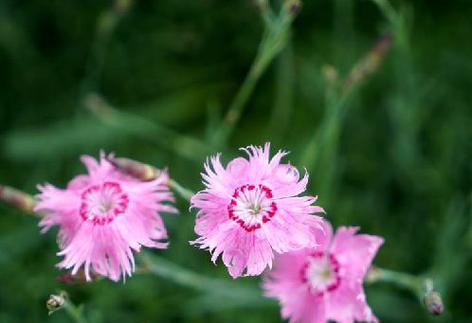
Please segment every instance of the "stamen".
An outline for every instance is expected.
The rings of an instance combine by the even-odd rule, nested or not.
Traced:
[[[271,189],[263,185],[251,185],[247,184],[236,189],[232,196],[232,199],[227,208],[229,218],[237,223],[248,232],[254,231],[260,228],[264,224],[268,222],[275,216],[277,209],[276,203],[272,200],[273,196]]]
[[[333,255],[320,252],[315,252],[308,257],[308,262],[301,268],[301,278],[304,283],[307,284],[308,289],[316,296],[324,295],[325,293],[333,291],[339,287],[341,280],[339,273],[339,263]]]
[[[126,193],[122,192],[121,186],[117,183],[113,182],[105,182],[101,185],[95,185],[88,188],[81,194],[82,201],[79,212],[83,220],[92,222],[94,224],[103,225],[111,222],[119,215],[124,213],[128,207],[129,199]]]

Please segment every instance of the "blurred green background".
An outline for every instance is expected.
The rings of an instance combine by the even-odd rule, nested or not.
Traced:
[[[101,149],[163,167],[180,183],[195,191],[202,188],[199,175],[206,155],[224,150],[224,161],[236,155],[239,147],[271,141],[274,149],[287,149],[291,163],[310,172],[310,193],[318,195],[334,225],[360,225],[363,231],[384,236],[387,240],[375,261],[378,266],[432,277],[443,294],[447,310],[442,318],[431,318],[412,294],[387,284],[367,285],[368,301],[382,322],[471,322],[472,276],[470,269],[472,249],[471,211],[472,155],[472,54],[471,31],[472,6],[470,0],[440,1],[391,1],[347,0],[307,0],[293,24],[290,39],[262,75],[228,141],[217,139],[219,126],[253,62],[265,28],[255,1],[198,0],[194,1],[74,1],[1,0],[0,11],[0,182],[34,193],[36,184],[47,181],[63,187],[71,177],[85,171],[77,158],[84,153],[96,156]],[[36,219],[0,205],[0,322],[71,322],[65,310],[48,317],[45,304],[49,294],[65,289],[75,304],[82,304],[87,322],[281,322],[277,303],[247,296],[235,286],[224,294],[241,293],[240,298],[222,297],[211,283],[207,288],[193,288],[150,274],[136,275],[122,284],[103,280],[88,285],[65,285],[57,282],[55,230],[40,236]],[[174,272],[174,263],[201,275],[232,282],[223,266],[211,264],[208,253],[189,246],[188,241],[193,239],[194,214],[188,213],[188,203],[178,197],[179,216],[163,215],[170,233],[170,249],[153,253],[165,259],[155,265]],[[233,285],[255,290],[261,280],[243,277]],[[388,51],[388,36],[375,49],[371,48],[385,34],[393,37]]]

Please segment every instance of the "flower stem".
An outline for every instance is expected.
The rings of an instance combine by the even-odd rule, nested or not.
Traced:
[[[414,275],[407,273],[394,271],[392,270],[375,267],[371,267],[367,274],[366,279],[366,283],[375,283],[379,282],[390,283],[404,289],[411,291],[418,298],[420,302],[424,304],[427,310],[433,315],[438,315],[442,314],[444,307],[440,293],[433,288],[433,281],[429,278]]]
[[[168,186],[172,189],[185,200],[190,201],[191,198],[194,194],[194,192],[190,190],[185,188],[173,179],[170,179],[168,182]]]
[[[214,146],[219,147],[225,143],[239,120],[244,109],[260,78],[273,60],[282,50],[286,46],[290,30],[290,26],[297,13],[292,9],[295,1],[285,1],[285,3],[281,8],[279,15],[275,17],[270,16],[272,13],[267,1],[259,1],[262,15],[265,25],[264,35],[259,46],[258,52],[244,81],[238,91],[229,108],[221,126],[216,131],[214,137]]]
[[[69,317],[75,322],[78,323],[87,323],[87,321],[83,316],[81,308],[78,307],[68,300],[64,306],[64,308]]]
[[[205,276],[189,269],[181,266],[166,259],[155,255],[151,253],[143,251],[138,255],[141,265],[141,272],[151,274],[172,282],[184,287],[189,288],[205,293],[209,293],[214,295],[223,300],[242,300],[260,303],[265,303],[266,301],[261,295],[260,290],[253,286],[239,283],[232,280],[228,280]]]
[[[323,169],[318,180],[318,193],[323,196],[325,205],[331,204],[330,198],[336,189],[337,177],[338,170],[337,163],[339,142],[345,117],[354,94],[362,82],[376,71],[388,52],[392,42],[392,35],[386,34],[376,41],[374,45],[351,69],[348,75],[344,79],[339,80],[335,68],[325,67],[325,75],[327,83],[325,110],[323,118],[319,128],[313,133],[306,143],[303,155],[301,157],[301,164],[310,171],[318,172]]]
[[[376,267],[372,267],[369,271],[366,278],[366,283],[373,283],[382,282],[391,283],[399,287],[409,290],[419,297],[421,297],[424,291],[426,282],[430,280],[417,276],[402,272],[395,271]]]
[[[101,76],[108,46],[118,25],[123,18],[130,10],[133,4],[133,0],[115,0],[112,6],[101,13],[97,20],[95,34],[91,50],[86,67],[86,73],[81,85],[81,93],[85,94],[91,91],[95,91],[99,86]]]
[[[112,129],[118,130],[141,139],[147,140],[174,153],[179,156],[191,161],[200,163],[203,158],[211,152],[209,145],[193,137],[179,133],[152,120],[147,119],[135,114],[122,111],[109,103],[103,96],[98,93],[90,92],[83,96],[82,105],[94,115],[106,126]]]
[[[372,0],[373,3],[377,5],[377,6],[382,12],[385,16],[392,24],[396,24],[400,18],[398,14],[388,0]]]

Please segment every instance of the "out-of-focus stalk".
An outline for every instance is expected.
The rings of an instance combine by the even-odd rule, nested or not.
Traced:
[[[376,71],[388,52],[392,42],[392,36],[388,34],[381,37],[367,53],[352,68],[344,80],[339,80],[337,72],[333,67],[328,66],[323,69],[327,84],[327,92],[325,113],[318,129],[309,140],[301,160],[301,164],[311,171],[316,171],[323,168],[323,176],[318,177],[318,193],[326,199],[331,196],[336,167],[336,155],[338,150],[339,138],[343,121],[349,101],[358,85],[370,76]],[[325,206],[330,201],[324,200]]]
[[[181,266],[166,259],[144,251],[138,255],[142,274],[152,274],[166,280],[171,281],[181,286],[208,294],[213,294],[217,299],[225,301],[246,302],[254,303],[271,304],[272,301],[263,298],[259,289],[254,287],[222,279],[212,277],[208,277]]]
[[[35,205],[35,201],[33,196],[11,187],[2,185],[0,183],[0,201],[1,201],[19,210],[30,214],[34,214],[33,210]]]
[[[153,166],[142,163],[131,159],[123,158],[119,158],[109,157],[108,160],[118,169],[124,173],[134,177],[143,181],[147,181],[155,179],[160,175],[161,171]],[[179,183],[172,179],[168,180],[167,185],[183,198],[189,202],[194,193],[180,185]]]
[[[109,42],[120,21],[130,10],[133,4],[133,0],[115,0],[112,6],[101,13],[97,20],[95,35],[87,65],[86,74],[82,82],[81,89],[82,94],[86,94],[90,91],[94,91],[97,89],[101,76],[106,54],[106,50]]]
[[[220,127],[215,131],[213,143],[217,147],[224,145],[240,118],[244,108],[253,92],[258,81],[275,57],[285,48],[290,32],[290,28],[293,21],[301,8],[301,1],[297,0],[285,0],[278,15],[274,16],[268,2],[263,0],[258,0],[259,7],[265,24],[264,34],[259,47],[258,51],[250,69],[245,79],[232,102]]]
[[[282,51],[277,60],[276,65],[275,95],[273,103],[273,107],[268,129],[268,133],[272,134],[271,142],[277,146],[283,139],[286,135],[289,128],[294,101],[294,91],[295,81],[294,56],[293,49],[289,42],[284,50]]]
[[[413,275],[407,273],[394,271],[375,267],[371,267],[368,272],[366,278],[366,283],[374,283],[381,282],[390,283],[402,288],[406,289],[413,293],[417,297],[420,302],[424,304],[429,313],[436,316],[442,314],[444,310],[441,294],[434,289],[432,280],[431,279]]]
[[[110,104],[104,97],[97,93],[91,92],[84,96],[82,103],[84,107],[90,111],[106,126],[115,128],[145,140],[150,140],[156,144],[165,148],[182,157],[199,163],[210,151],[209,147],[202,142],[192,137],[182,134],[176,132],[151,120],[141,117],[137,115],[121,111]]]
[[[388,0],[370,0],[375,3],[389,21],[391,23],[395,23],[400,19],[398,14]]]
[[[415,185],[418,181],[415,177],[417,167],[422,167],[416,162],[422,158],[417,153],[422,150],[418,148],[418,134],[421,123],[421,117],[424,110],[422,96],[426,97],[427,93],[425,83],[418,79],[418,74],[415,69],[412,40],[412,19],[411,8],[406,5],[398,8],[394,8],[389,0],[372,0],[388,21],[388,27],[394,37],[394,51],[393,60],[395,85],[392,87],[388,110],[390,114],[393,135],[392,138],[392,159],[396,165],[395,170],[406,179],[411,179],[411,182],[405,182],[407,186]]]
[[[390,48],[392,43],[393,38],[391,34],[386,34],[379,39],[365,57],[361,59],[358,63],[354,65],[344,82],[342,90],[342,95],[346,95],[349,90],[355,85],[360,83],[360,82],[368,77],[376,71],[386,55]]]

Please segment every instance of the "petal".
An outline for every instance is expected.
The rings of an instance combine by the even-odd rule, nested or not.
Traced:
[[[65,258],[57,265],[62,268],[71,269],[73,275],[83,266],[86,278],[91,279],[90,270],[116,281],[131,275],[135,268],[133,252],[139,252],[142,246],[157,248],[167,248],[167,243],[163,240],[167,238],[167,233],[159,212],[166,212],[175,213],[176,209],[167,203],[175,200],[167,185],[168,175],[165,169],[157,179],[146,182],[142,182],[116,171],[102,152],[100,162],[89,156],[83,156],[82,160],[91,174],[77,176],[69,184],[65,191],[48,184],[39,187],[40,193],[37,197],[36,211],[45,214],[40,224],[44,231],[55,225],[59,225],[60,255]],[[107,216],[114,216],[103,222],[93,222],[83,218],[80,214],[80,208],[84,205],[82,193],[86,188],[109,188],[104,194],[110,194],[110,184],[119,189],[115,193],[120,194],[120,202],[116,202],[120,212],[107,211]],[[92,203],[101,203],[99,198],[95,198]],[[100,205],[94,205],[95,209],[100,211]]]
[[[84,189],[89,185],[90,185],[90,177],[87,175],[79,175],[75,177],[68,183],[67,188],[69,190],[75,190],[80,191]]]
[[[281,314],[284,319],[288,319],[291,322],[316,323],[326,323],[324,298],[312,295],[303,281],[302,281],[300,273],[306,261],[306,256],[311,251],[307,249],[277,256],[274,269],[265,277],[262,286],[266,296],[275,298],[279,300],[281,307]]]
[[[370,266],[379,248],[383,242],[383,238],[376,236],[363,234],[357,235],[358,227],[339,227],[334,238],[331,251],[342,265],[351,277],[362,280]]]
[[[361,285],[356,283],[352,284],[350,281],[350,284],[341,284],[339,288],[325,295],[326,313],[326,318],[341,323],[351,323],[355,321],[370,322],[377,322],[376,318],[373,314],[370,308],[366,303],[363,289]]]

